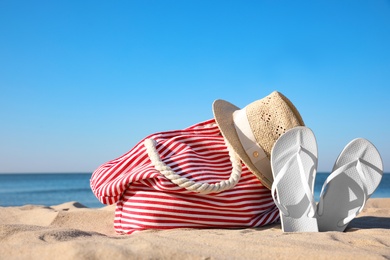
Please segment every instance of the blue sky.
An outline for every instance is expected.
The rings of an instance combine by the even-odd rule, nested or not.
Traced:
[[[386,171],[390,171],[390,1],[203,1],[33,1],[1,0],[0,6],[0,173],[31,172],[92,172],[101,164],[125,153],[146,135],[161,131],[179,129],[212,118],[211,104],[216,99],[224,99],[242,107],[277,90],[286,95],[298,108],[307,126],[311,128],[317,137],[319,156],[319,171],[330,171],[338,155],[347,143],[357,137],[364,137],[371,141],[380,151]]]

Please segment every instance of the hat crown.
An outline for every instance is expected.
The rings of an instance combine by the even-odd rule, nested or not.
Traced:
[[[270,153],[273,145],[280,136],[287,130],[297,126],[303,126],[304,123],[299,113],[293,104],[282,93],[275,91],[269,95],[259,100],[250,103],[246,108],[247,117],[254,136],[258,144],[261,145],[267,156],[270,157]]]

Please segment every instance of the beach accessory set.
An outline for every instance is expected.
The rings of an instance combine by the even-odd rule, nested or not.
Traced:
[[[214,119],[205,121],[184,129],[155,133],[144,138],[127,153],[102,165],[91,176],[91,188],[96,197],[104,204],[116,204],[114,227],[117,232],[130,234],[136,231],[149,229],[192,228],[236,228],[259,227],[279,221],[279,211],[283,232],[299,232],[325,230],[334,230],[334,222],[345,225],[362,210],[365,202],[376,188],[380,180],[373,175],[373,171],[378,174],[382,168],[373,147],[362,141],[358,141],[345,151],[336,164],[334,171],[325,183],[320,203],[316,205],[313,196],[314,181],[317,167],[317,151],[316,140],[310,129],[306,127],[298,111],[288,98],[276,91],[269,95],[248,105],[242,109],[224,100],[216,100],[213,104]],[[342,188],[363,191],[360,201],[362,205],[352,210],[353,203],[349,203],[347,198],[338,198],[344,195],[345,191],[337,191]],[[347,180],[339,181],[340,175],[360,183],[356,185]],[[332,206],[334,200],[338,200],[338,207]],[[364,143],[366,149],[361,148]]]
[[[128,234],[145,229],[192,228],[234,228],[259,227],[279,221],[279,212],[273,201],[270,191],[272,176],[269,155],[273,144],[285,130],[303,124],[301,117],[289,100],[279,93],[275,92],[268,96],[249,105],[242,110],[221,99],[214,102],[213,109],[216,118],[196,124],[186,129],[156,133],[145,138],[124,155],[100,166],[91,176],[91,188],[97,198],[104,204],[116,204],[114,226],[117,232]],[[229,129],[230,125],[242,130],[243,134],[238,135]],[[253,136],[245,136],[249,132],[254,132]],[[248,119],[244,120],[244,114],[248,114]],[[247,138],[245,145],[239,144]],[[254,138],[259,141],[251,143]]]

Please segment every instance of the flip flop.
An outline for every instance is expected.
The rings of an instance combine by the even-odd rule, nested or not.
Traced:
[[[316,206],[313,194],[314,184],[317,166],[317,145],[315,137],[312,131],[308,128],[299,126],[291,129],[284,133],[275,143],[271,152],[271,166],[274,179],[272,186],[272,195],[275,203],[279,209],[280,213],[282,230],[285,232],[318,232],[317,220],[315,214]],[[278,195],[275,199],[275,191]]]
[[[317,206],[317,216],[319,231],[344,231],[350,221],[356,217],[363,209],[367,200],[372,194],[378,186],[381,180],[383,173],[383,164],[379,153],[373,144],[367,140],[362,138],[358,138],[351,141],[342,151],[336,161],[331,174],[327,178],[322,188],[320,196],[320,200]]]

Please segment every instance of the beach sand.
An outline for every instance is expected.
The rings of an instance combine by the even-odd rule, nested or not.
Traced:
[[[7,259],[366,259],[390,259],[390,198],[369,199],[364,210],[357,218],[352,221],[345,232],[295,233],[283,233],[279,224],[270,225],[262,228],[238,229],[229,230],[223,229],[191,229],[151,230],[135,233],[131,235],[117,235],[113,228],[113,219],[115,206],[109,206],[96,209],[87,208],[76,202],[70,202],[50,207],[31,205],[27,205],[19,207],[0,207],[0,259]]]

